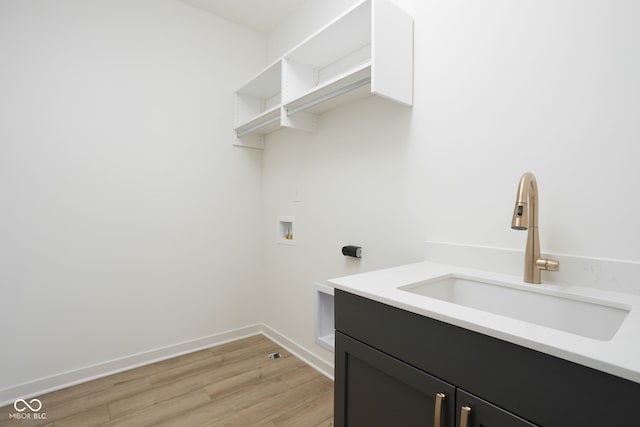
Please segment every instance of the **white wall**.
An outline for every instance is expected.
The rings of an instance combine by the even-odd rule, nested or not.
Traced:
[[[640,143],[640,30],[634,17],[640,16],[640,3],[629,0],[604,1],[548,0],[535,2],[395,0],[415,18],[415,105],[411,110],[372,97],[320,116],[318,132],[310,134],[286,130],[270,135],[266,141],[263,170],[265,246],[269,308],[265,322],[330,361],[332,356],[313,343],[312,281],[421,260],[425,239],[523,250],[527,234],[509,229],[518,178],[528,169],[537,175],[541,198],[540,215],[541,244],[544,252],[640,261],[640,224],[634,217],[640,206],[638,198]],[[269,54],[275,57],[291,47],[290,39],[300,40],[328,20],[321,12],[326,1],[309,0],[290,21],[283,23],[270,39]],[[274,235],[277,215],[296,215],[297,247],[276,245]],[[362,261],[344,258],[339,248],[346,244],[363,245]],[[331,2],[331,8],[342,3],[345,10],[353,1]],[[297,191],[301,202],[292,202]]]
[[[260,321],[262,255],[258,243],[261,232],[261,152],[239,149],[231,146],[232,92],[265,64],[266,41],[261,36],[176,0],[80,0],[34,1],[8,0],[0,2],[0,301],[0,390],[57,374],[245,326]]]

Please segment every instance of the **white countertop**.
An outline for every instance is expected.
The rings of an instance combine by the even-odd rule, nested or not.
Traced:
[[[546,284],[536,285],[527,284],[519,277],[424,261],[417,263],[328,280],[329,284],[335,288],[414,313],[428,317],[551,355],[640,383],[640,296],[607,291],[585,287]],[[585,298],[601,299],[632,308],[620,328],[610,341],[602,341],[459,305],[405,291],[397,288],[451,274],[458,274],[493,281],[512,283],[518,286],[531,286],[553,292],[559,292]]]

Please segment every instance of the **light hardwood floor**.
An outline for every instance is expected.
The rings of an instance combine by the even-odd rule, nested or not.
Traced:
[[[12,405],[0,408],[0,427],[57,426],[83,427],[100,426],[191,426],[325,427],[333,425],[333,382],[316,371],[262,335],[257,335],[248,338],[138,368],[40,396],[42,407],[39,413],[46,413],[46,420],[9,420],[9,414],[16,412]],[[283,357],[269,360],[267,354],[278,351]]]

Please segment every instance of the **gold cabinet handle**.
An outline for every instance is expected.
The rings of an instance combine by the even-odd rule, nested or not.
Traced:
[[[443,393],[437,393],[436,396],[435,400],[434,419],[434,427],[441,427],[441,422],[443,406],[443,402],[445,398],[445,394]]]
[[[460,422],[459,427],[468,427],[469,417],[469,416],[471,412],[471,408],[468,406],[463,406],[461,407],[460,418]]]

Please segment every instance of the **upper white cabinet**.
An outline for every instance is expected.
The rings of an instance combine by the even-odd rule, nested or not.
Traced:
[[[234,144],[254,148],[264,148],[264,135],[284,127],[313,130],[317,127],[317,115],[343,104],[366,96],[379,95],[408,106],[413,104],[413,20],[409,15],[387,0],[364,0],[298,45],[235,92]]]

